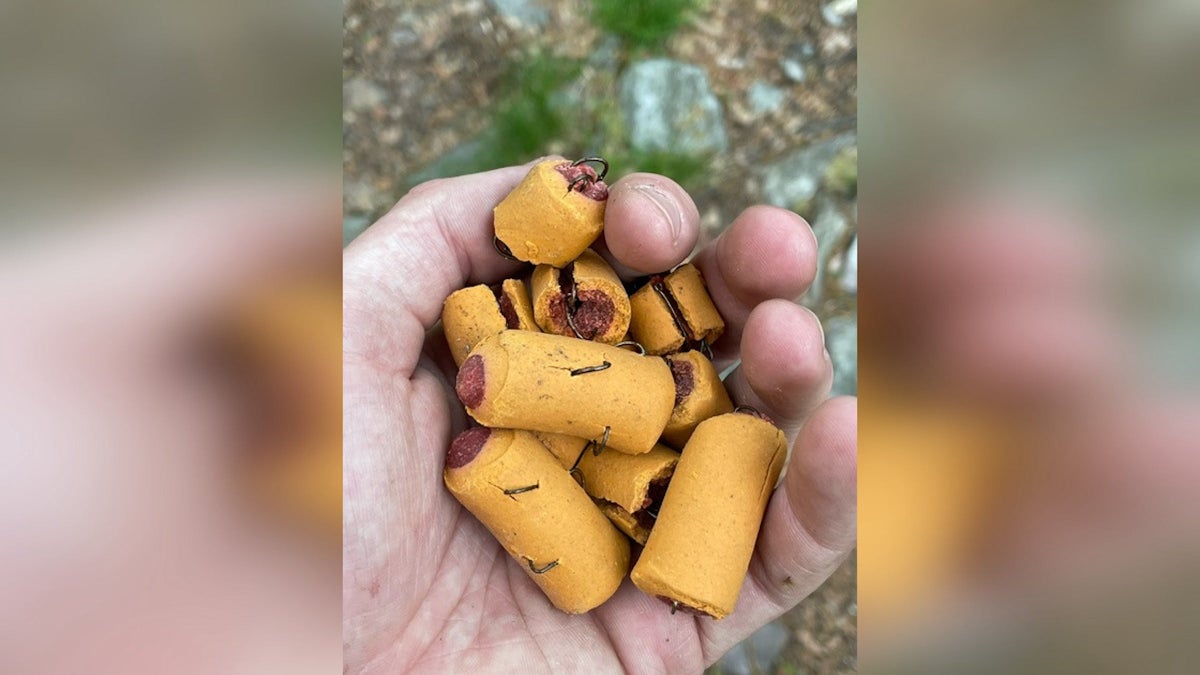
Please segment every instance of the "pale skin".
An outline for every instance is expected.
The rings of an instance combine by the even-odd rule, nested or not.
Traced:
[[[413,190],[344,252],[344,502],[343,627],[345,670],[353,673],[507,671],[696,672],[717,660],[727,649],[813,592],[851,552],[856,542],[856,398],[829,398],[832,370],[817,317],[793,302],[809,286],[815,273],[816,243],[809,225],[793,213],[769,207],[749,208],[695,258],[728,327],[717,347],[718,366],[743,360],[728,382],[735,403],[753,406],[775,419],[793,446],[787,473],[768,506],[756,550],[734,614],[721,621],[670,612],[667,605],[638,591],[628,579],[608,602],[585,616],[558,612],[484,528],[445,489],[440,476],[450,439],[465,426],[465,415],[453,392],[453,371],[441,333],[435,329],[445,296],[464,285],[495,282],[523,270],[495,254],[491,242],[491,209],[526,174],[528,165],[428,183]],[[603,239],[595,245],[625,277],[666,270],[685,260],[699,236],[699,214],[689,195],[666,177],[635,173],[611,185]]]

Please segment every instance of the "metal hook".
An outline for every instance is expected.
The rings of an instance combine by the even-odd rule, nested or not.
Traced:
[[[646,350],[643,345],[633,340],[628,340],[624,341],[618,342],[615,346],[619,348],[630,346],[636,347],[636,351],[641,355],[646,355]]]
[[[565,301],[564,313],[566,317],[568,325],[574,334],[578,339],[588,339],[583,336],[576,326],[573,320],[573,316],[576,310],[577,301],[577,284],[572,276],[570,291],[568,297]]]
[[[576,369],[569,371],[572,377],[584,374],[601,371],[611,367],[611,363],[605,360],[601,364],[593,366],[589,366]]]
[[[584,163],[591,162],[601,163],[603,167],[601,171],[598,175],[598,179],[602,181],[604,180],[609,169],[609,165],[607,161],[600,157],[586,157],[575,160],[571,164],[572,168]]]
[[[665,303],[672,318],[673,322],[685,340],[690,340],[690,332],[684,319],[677,308],[674,299],[668,293],[665,287],[665,283],[660,282],[651,282],[652,287]]]
[[[567,322],[570,328],[576,337],[580,339],[587,339],[580,332],[576,326],[573,320],[573,310],[569,308],[568,309],[565,314],[567,319]]]
[[[499,255],[513,262],[523,262],[514,256],[508,246],[497,237],[493,237],[493,246]]]
[[[589,447],[593,442],[589,440],[584,446],[571,467],[568,471],[568,474],[574,477],[580,485],[581,487],[585,487],[585,481],[583,473],[579,466]]]
[[[559,564],[558,559],[541,568],[535,567],[534,561],[530,558],[526,557],[530,570],[535,574],[543,574]]]
[[[602,438],[598,444],[593,440],[589,440],[588,444],[592,445],[593,449],[593,456],[598,456],[607,446],[611,429],[611,426],[606,426]]]
[[[678,611],[680,604],[678,601],[673,600],[671,604],[671,615],[673,615]]]
[[[711,346],[706,339],[701,340],[699,345],[699,349],[710,361],[714,361],[714,355]]]
[[[755,408],[751,406],[743,405],[739,405],[734,408],[733,412],[738,413],[751,414],[758,417],[762,417],[762,413]]]
[[[541,483],[534,483],[536,484],[518,488],[506,489],[503,491],[505,495],[511,496],[539,489]]]
[[[580,174],[574,178],[569,182],[568,187],[567,193],[569,194],[574,188],[575,184],[582,182],[589,183],[593,181],[592,177],[586,174]]]

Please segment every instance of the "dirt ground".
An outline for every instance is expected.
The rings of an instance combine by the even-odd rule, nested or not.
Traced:
[[[506,68],[536,47],[583,59],[605,45],[605,35],[590,23],[588,2],[532,3],[546,10],[543,26],[519,23],[497,11],[498,3],[485,0],[410,0],[401,4],[376,0],[349,0],[344,11],[343,78],[345,86],[343,115],[344,213],[369,223],[390,207],[408,188],[413,176],[486,129]],[[705,239],[715,236],[743,208],[762,201],[757,169],[815,141],[855,130],[857,122],[857,30],[855,17],[837,27],[822,16],[820,1],[752,0],[745,2],[707,2],[693,22],[668,41],[664,56],[703,67],[723,108],[730,150],[714,159],[690,188],[701,212]],[[856,561],[852,556],[824,586],[781,619],[791,636],[771,673],[835,673],[856,671]],[[780,88],[786,93],[779,108],[766,113],[752,106],[747,91],[756,81]],[[618,67],[636,54],[621,47],[616,56]],[[793,66],[797,61],[805,66],[801,82]]]

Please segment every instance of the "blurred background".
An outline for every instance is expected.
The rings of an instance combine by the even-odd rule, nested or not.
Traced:
[[[599,155],[611,162],[610,182],[632,171],[651,171],[673,177],[694,196],[703,221],[699,247],[716,236],[742,209],[762,202],[795,210],[813,225],[821,249],[819,279],[803,301],[821,317],[836,374],[835,394],[855,394],[857,338],[857,3],[853,0],[756,0],[752,2],[705,0],[573,0],[413,0],[401,3],[352,0],[345,4],[343,50],[343,242],[349,242],[416,184],[428,179],[523,163],[551,152],[573,157]],[[856,560],[853,556],[816,594],[739,646],[711,669],[720,673],[830,673],[856,671]]]
[[[341,323],[339,233],[339,7],[316,2],[252,1],[67,3],[53,0],[0,5],[0,342],[0,673],[330,673],[340,667]]]
[[[864,238],[859,477],[860,664],[864,672],[960,673],[1054,672],[1194,672],[1200,599],[1200,352],[1197,348],[1200,271],[1200,94],[1194,76],[1200,63],[1200,4],[1185,1],[964,3],[938,0],[906,3],[868,2],[861,8]]]

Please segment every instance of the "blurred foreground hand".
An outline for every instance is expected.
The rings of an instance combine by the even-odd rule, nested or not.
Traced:
[[[5,318],[0,336],[0,436],[4,450],[0,484],[0,529],[5,551],[0,568],[1,671],[51,673],[334,672],[340,660],[337,536],[340,520],[340,328],[338,194],[303,181],[275,182],[243,176],[234,184],[144,189],[136,199],[83,208],[0,251],[0,302]]]
[[[878,232],[863,270],[863,363],[860,394],[864,403],[861,491],[860,615],[865,663],[886,654],[974,654],[1052,639],[1082,645],[1108,633],[1134,638],[1154,597],[1168,601],[1179,583],[1194,588],[1200,543],[1197,515],[1200,511],[1200,398],[1194,390],[1162,388],[1141,366],[1127,314],[1120,311],[1104,238],[1066,214],[1019,205],[1015,200],[966,199],[953,204],[932,205],[891,233]],[[1168,602],[1170,609],[1152,625],[1174,624],[1187,605]],[[1129,667],[1145,663],[1148,656],[1141,648],[1129,650]]]

